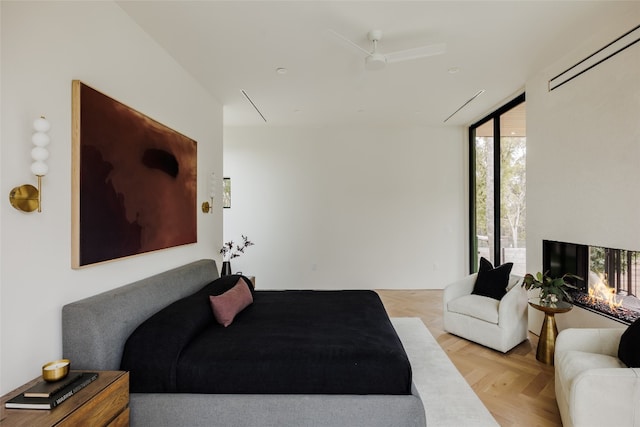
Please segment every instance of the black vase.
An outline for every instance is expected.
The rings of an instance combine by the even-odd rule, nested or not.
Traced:
[[[221,276],[227,276],[232,274],[231,269],[230,261],[223,261],[222,267]]]

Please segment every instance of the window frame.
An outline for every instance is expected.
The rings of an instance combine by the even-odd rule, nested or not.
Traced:
[[[476,219],[476,172],[475,168],[476,162],[476,152],[475,147],[476,129],[493,119],[493,149],[494,171],[494,231],[493,260],[500,260],[501,247],[500,230],[501,211],[500,206],[501,196],[500,191],[501,185],[501,156],[500,145],[501,135],[500,117],[504,114],[518,105],[526,101],[526,95],[524,92],[513,99],[496,110],[469,126],[468,130],[469,156],[469,268],[469,272],[473,273],[477,272],[478,264],[478,253]]]

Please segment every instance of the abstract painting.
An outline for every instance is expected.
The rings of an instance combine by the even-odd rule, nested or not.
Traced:
[[[76,268],[176,246],[195,243],[197,238],[196,198],[197,174],[197,142],[74,79],[72,86],[72,267]]]

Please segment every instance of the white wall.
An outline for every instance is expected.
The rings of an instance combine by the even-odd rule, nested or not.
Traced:
[[[110,289],[195,259],[217,257],[217,249],[222,245],[222,210],[218,203],[214,216],[198,213],[198,243],[77,270],[71,270],[71,80],[77,79],[198,141],[198,204],[205,200],[207,176],[211,171],[222,176],[222,106],[208,94],[112,2],[3,2],[1,6],[1,88],[1,173],[2,203],[1,208],[2,256],[0,266],[1,306],[0,393],[4,393],[40,374],[42,363],[62,357],[60,317],[61,308],[65,303]],[[49,165],[50,172],[43,180],[43,212],[27,214],[13,209],[8,202],[8,193],[15,185],[36,182],[30,170],[31,121],[42,113],[52,122]]]
[[[243,233],[257,244],[231,263],[234,270],[257,276],[257,287],[267,289],[340,289],[345,288],[382,289],[440,288],[466,273],[467,264],[467,202],[466,198],[467,170],[465,132],[459,128],[369,128],[347,127],[325,128],[224,128],[224,175],[231,177],[232,207],[224,210],[224,238],[238,240]]]
[[[640,176],[640,45],[635,45],[552,92],[547,91],[547,81],[551,78],[635,26],[640,19],[640,7],[635,6],[635,11],[612,25],[603,25],[592,38],[529,80],[527,84],[527,264],[530,271],[542,270],[542,239],[548,239],[640,251],[640,199],[638,191]],[[571,313],[557,316],[559,328],[583,326],[620,327],[624,325],[580,309],[574,309]],[[530,309],[530,327],[538,332],[541,316]]]
[[[439,288],[467,271],[466,134],[458,129],[395,129],[323,128],[313,129],[225,128],[225,176],[232,176],[232,209],[225,211],[225,240],[238,238],[245,233],[258,244],[234,262],[234,269],[257,275],[258,285],[265,288]],[[639,177],[640,81],[637,77],[639,45],[635,46],[554,92],[547,92],[548,79],[636,25],[638,14],[633,12],[609,25],[604,24],[589,40],[527,81],[528,173],[527,202],[527,263],[529,272],[542,269],[542,239],[552,239],[640,250],[639,199],[632,194]],[[620,327],[624,326],[576,307],[571,313],[557,316],[560,329],[571,326],[594,327]],[[542,317],[531,309],[530,329],[538,333]],[[584,167],[596,167],[592,173]]]

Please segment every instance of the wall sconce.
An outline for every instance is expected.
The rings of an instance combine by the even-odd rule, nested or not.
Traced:
[[[31,166],[31,172],[37,176],[37,188],[29,184],[22,185],[11,190],[9,197],[11,205],[17,209],[26,212],[31,212],[36,210],[41,213],[41,186],[42,176],[46,175],[48,171],[48,166],[44,161],[49,157],[49,152],[45,147],[49,144],[50,139],[47,133],[50,129],[50,122],[43,116],[33,121],[33,126],[35,130],[32,136],[32,142],[35,146],[31,151],[31,156],[34,161]]]
[[[208,213],[213,214],[213,205],[215,193],[215,173],[211,173],[207,184],[208,194],[211,202],[207,201],[202,203],[202,213]]]

